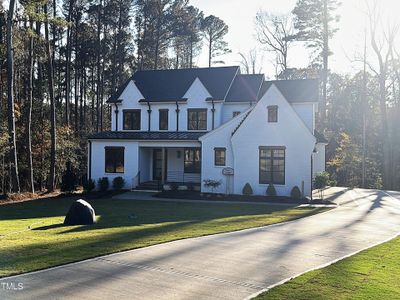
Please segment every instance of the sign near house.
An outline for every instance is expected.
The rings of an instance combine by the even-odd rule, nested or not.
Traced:
[[[222,169],[222,174],[228,176],[234,175],[234,169],[230,167],[227,167]]]

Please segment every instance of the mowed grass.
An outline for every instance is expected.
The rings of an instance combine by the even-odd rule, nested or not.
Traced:
[[[74,199],[60,198],[62,199],[46,199],[8,205],[0,207],[0,277],[36,270],[110,253],[152,245],[174,240],[231,231],[277,223],[307,216],[326,210],[321,208],[297,208],[291,207],[254,204],[181,203],[177,202],[142,201],[103,199],[89,201],[95,209],[98,220],[97,224],[90,226],[63,226],[64,217]]]
[[[284,284],[276,287],[256,298],[257,300],[268,299],[294,299],[298,300],[307,299],[333,299],[337,300],[346,299],[400,299],[400,237],[391,241],[367,250],[338,262],[325,268],[307,273]]]

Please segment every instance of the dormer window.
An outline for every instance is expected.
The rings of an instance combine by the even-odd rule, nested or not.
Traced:
[[[207,130],[207,109],[188,109],[188,130]]]
[[[268,122],[270,123],[274,123],[278,122],[278,106],[274,105],[275,106],[269,106],[267,107],[268,111]]]
[[[141,110],[123,110],[123,129],[126,130],[140,130],[141,118]]]

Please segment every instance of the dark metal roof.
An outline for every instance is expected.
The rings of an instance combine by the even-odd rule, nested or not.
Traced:
[[[322,134],[316,130],[314,130],[314,135],[316,139],[317,143],[323,143],[327,144],[328,142],[328,141],[323,134]]]
[[[235,77],[240,71],[238,66],[231,67],[200,68],[184,69],[162,70],[137,71],[130,80],[133,80],[144,97],[146,101],[152,102],[175,101],[182,98],[196,78],[200,78],[199,79],[214,99],[224,100]],[[106,102],[113,103],[119,98],[129,82],[129,80],[117,90],[118,91]]]
[[[255,102],[258,100],[258,96],[259,92],[264,80],[264,75],[260,74],[248,74],[244,75],[237,75],[232,85],[226,98],[226,102]]]
[[[272,84],[275,84],[280,91],[287,100],[287,101],[291,103],[314,102],[318,102],[319,96],[319,83],[318,79],[301,79],[297,80],[285,80],[265,81],[262,86],[259,96],[259,100],[263,96]]]
[[[192,141],[196,141],[203,135],[208,132],[154,132],[156,131],[150,132],[134,132],[112,131],[103,131],[105,132],[100,132],[89,136],[88,139],[94,140],[95,139],[108,139],[143,140],[175,140]]]

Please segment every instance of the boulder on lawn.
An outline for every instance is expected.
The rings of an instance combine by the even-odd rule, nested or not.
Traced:
[[[87,202],[85,200],[79,199],[72,204],[66,216],[64,221],[64,225],[91,225],[95,223],[95,212],[91,205]]]

